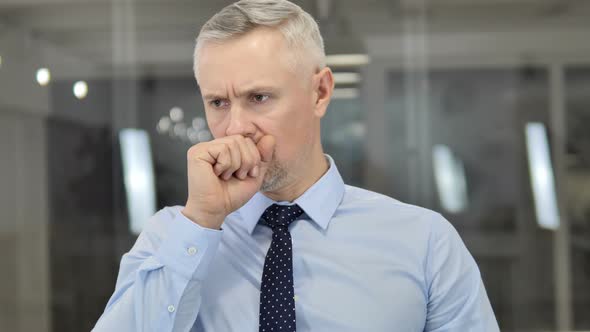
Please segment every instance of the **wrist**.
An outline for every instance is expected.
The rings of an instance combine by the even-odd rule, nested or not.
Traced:
[[[186,207],[181,211],[183,215],[193,222],[203,227],[212,229],[219,230],[225,218],[224,216],[200,212]]]

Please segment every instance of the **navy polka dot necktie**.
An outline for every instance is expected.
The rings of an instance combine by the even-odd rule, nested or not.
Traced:
[[[291,235],[288,229],[289,225],[302,215],[303,211],[298,205],[285,206],[275,204],[266,209],[262,217],[268,226],[273,230],[272,241],[266,256],[263,271],[261,286],[260,301],[259,332],[272,332],[282,331],[287,332],[296,331],[295,318],[295,304],[293,284],[292,243]]]

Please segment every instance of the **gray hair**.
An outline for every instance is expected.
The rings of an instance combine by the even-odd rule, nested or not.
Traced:
[[[225,7],[204,24],[196,40],[193,69],[196,79],[198,74],[199,55],[204,44],[208,41],[220,42],[243,35],[259,27],[279,28],[290,49],[297,53],[307,52],[306,59],[310,55],[317,69],[325,68],[325,53],[323,39],[320,33],[318,25],[311,15],[306,12],[297,5],[287,0],[241,0]]]

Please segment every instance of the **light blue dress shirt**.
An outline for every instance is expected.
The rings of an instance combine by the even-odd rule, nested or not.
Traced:
[[[293,244],[293,267],[297,331],[352,331],[375,332],[385,331],[418,332],[425,331],[494,332],[499,330],[476,264],[452,225],[440,215],[427,209],[405,204],[386,196],[344,184],[332,158],[327,156],[331,166],[324,176],[295,201],[306,213],[290,227]],[[265,209],[274,203],[290,204],[286,202],[275,202],[259,192],[244,206],[227,217],[220,231],[203,228],[183,216],[181,206],[167,207],[156,213],[148,223],[131,250],[123,256],[115,290],[93,331],[198,331],[217,332],[236,331],[257,332],[258,328],[260,286],[264,260],[272,238],[272,229],[257,223]]]

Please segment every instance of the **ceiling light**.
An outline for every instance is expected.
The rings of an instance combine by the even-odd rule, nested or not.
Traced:
[[[88,92],[88,86],[86,82],[84,81],[78,81],[74,84],[73,88],[73,92],[75,96],[79,99],[82,99],[86,97]]]
[[[40,84],[42,86],[47,86],[51,79],[51,74],[48,68],[41,68],[37,70],[36,75],[36,79],[39,85]]]

